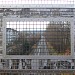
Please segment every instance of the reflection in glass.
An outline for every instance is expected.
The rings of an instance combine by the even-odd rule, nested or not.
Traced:
[[[30,21],[20,22],[22,21],[18,22],[20,21],[16,22],[7,22],[6,33],[6,54],[9,55],[70,55],[71,51],[70,42],[70,23],[68,22],[55,22],[43,21],[45,22],[39,21],[34,21],[28,22]]]

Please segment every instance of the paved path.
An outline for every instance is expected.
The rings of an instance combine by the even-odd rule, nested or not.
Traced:
[[[44,36],[41,36],[41,38],[38,43],[37,47],[38,48],[34,50],[32,54],[33,55],[49,55],[49,50],[47,48],[45,38]],[[40,67],[44,68],[42,67],[47,66],[47,60],[40,60],[42,61],[36,60],[32,60],[31,63],[32,69],[39,69]],[[41,64],[40,65],[40,63],[41,63]]]
[[[33,51],[33,55],[49,55],[49,50],[47,48],[45,38],[44,36],[41,36],[41,38],[38,43],[37,47],[38,48]]]

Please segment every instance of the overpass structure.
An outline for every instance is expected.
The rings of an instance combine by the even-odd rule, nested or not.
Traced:
[[[61,4],[63,5],[57,4],[52,5],[48,4],[37,4],[31,5],[33,4],[27,5],[12,5],[8,4],[10,5],[0,5],[0,74],[3,75],[74,75],[75,73],[75,9],[74,4]]]

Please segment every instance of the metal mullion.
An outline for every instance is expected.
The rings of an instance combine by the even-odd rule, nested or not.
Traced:
[[[22,37],[22,44],[23,44],[25,37],[24,31],[25,33],[24,28],[25,30],[24,26],[24,22],[26,21],[23,21],[23,26],[22,31],[23,29],[22,34],[23,32]],[[23,52],[23,47],[22,49],[22,54]]]
[[[28,31],[29,33],[29,27],[28,30],[27,32],[27,28],[27,23],[26,24],[26,35],[27,37],[27,33]],[[27,45],[25,49],[26,51],[27,53]],[[27,42],[28,37],[26,40]],[[25,21],[27,22],[29,21]]]
[[[64,37],[64,33],[63,35],[64,31],[64,20],[62,23],[63,27],[63,31],[60,33],[63,34],[62,37],[63,49],[63,51],[65,46],[64,43],[64,39],[65,41]]]
[[[40,34],[41,34],[41,21],[40,21],[40,28],[38,28],[40,32]],[[39,49],[41,54],[41,45],[39,45]],[[42,41],[40,41],[40,44],[42,43]],[[39,55],[41,55],[39,54]],[[40,35],[41,36],[41,35]]]

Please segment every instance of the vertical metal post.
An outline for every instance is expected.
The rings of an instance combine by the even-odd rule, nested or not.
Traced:
[[[13,60],[9,59],[9,69],[13,68],[12,67],[12,61]]]
[[[22,69],[22,62],[20,58],[19,61],[19,69]]]
[[[0,69],[3,69],[3,66],[2,63],[0,58]]]

